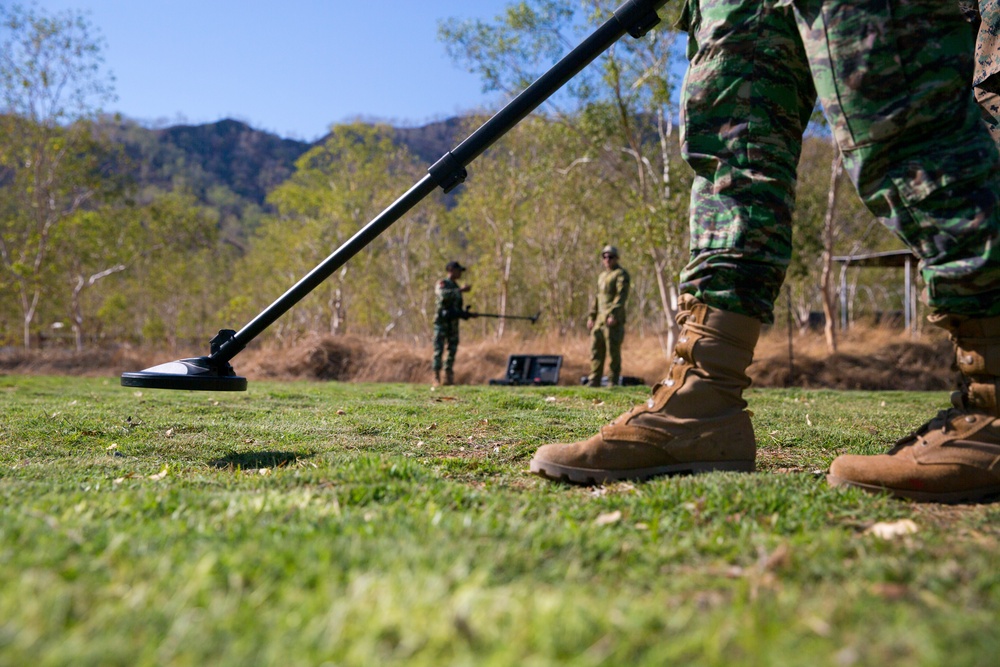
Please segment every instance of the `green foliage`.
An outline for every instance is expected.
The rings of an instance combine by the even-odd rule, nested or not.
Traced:
[[[298,158],[294,175],[271,193],[268,201],[277,208],[278,215],[264,219],[254,239],[254,254],[244,263],[244,270],[253,275],[266,276],[259,284],[268,290],[258,296],[276,298],[379,214],[423,175],[408,151],[392,141],[389,127],[354,124],[335,127],[325,141]],[[393,328],[399,321],[424,330],[427,320],[430,261],[436,220],[441,214],[440,204],[431,200],[393,226],[315,291],[308,301],[297,308],[292,320],[282,323],[283,331],[324,330],[339,334],[345,331],[377,332]]]
[[[5,664],[142,665],[165,664],[263,665],[622,664],[761,665],[992,664],[998,645],[993,628],[1000,606],[1000,512],[996,505],[949,507],[916,505],[827,487],[821,473],[837,453],[881,451],[940,407],[943,397],[919,393],[753,391],[748,395],[761,448],[756,474],[717,473],[587,489],[555,484],[527,474],[527,460],[541,443],[586,436],[643,396],[631,389],[457,387],[445,395],[420,386],[253,382],[245,395],[123,390],[115,380],[0,377],[5,406],[0,425],[0,657]],[[917,531],[884,540],[869,530],[876,524],[911,520]]]

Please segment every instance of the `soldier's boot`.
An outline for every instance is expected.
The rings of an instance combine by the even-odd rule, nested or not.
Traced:
[[[626,479],[645,479],[657,475],[721,470],[752,471],[755,465],[756,441],[742,392],[751,383],[746,374],[760,331],[760,322],[753,318],[712,308],[686,294],[681,300],[677,321],[681,328],[668,376],[656,386],[649,401],[624,413],[589,439],[569,444],[550,444],[539,448],[530,463],[530,471],[547,478],[581,484],[587,484]]]
[[[441,384],[441,373],[440,369],[434,369],[434,385],[436,386],[440,386]]]
[[[455,382],[453,369],[446,369],[445,374],[445,378],[444,385],[449,386],[454,385]]]
[[[960,373],[959,390],[951,395],[952,408],[944,410],[913,433],[898,441],[888,453],[874,456],[842,455],[833,460],[827,479],[832,486],[854,486],[865,490],[923,502],[976,502],[1000,495],[1000,410],[998,406],[998,389],[1000,385],[1000,317],[977,318],[937,315],[929,320],[949,331],[955,348],[955,367]]]

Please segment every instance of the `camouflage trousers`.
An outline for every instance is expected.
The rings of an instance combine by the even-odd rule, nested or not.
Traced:
[[[433,352],[432,370],[436,372],[443,368],[450,377],[452,375],[459,342],[459,320],[434,323]],[[443,355],[447,349],[447,356]]]
[[[954,2],[932,0],[690,0],[685,15],[689,32],[689,66],[682,94],[682,151],[696,173],[691,196],[691,259],[681,275],[681,289],[718,308],[773,322],[773,308],[791,256],[791,219],[802,136],[818,95],[844,158],[845,167],[866,206],[920,257],[926,301],[935,312],[984,316],[1000,315],[1000,209],[998,205],[998,156],[972,95],[973,35]]]
[[[621,348],[625,335],[625,324],[610,325],[604,324],[594,326],[591,331],[591,366],[588,381],[592,385],[599,385],[602,377],[606,356],[608,360],[608,379],[611,386],[617,385],[621,375]]]
[[[959,5],[966,5],[963,10],[974,26],[975,48],[975,65],[973,82],[976,99],[983,112],[983,119],[995,143],[1000,147],[1000,0],[960,0]]]

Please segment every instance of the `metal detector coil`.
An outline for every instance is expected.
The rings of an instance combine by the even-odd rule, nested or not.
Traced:
[[[121,375],[121,386],[182,390],[235,391],[246,391],[247,381],[245,377],[237,376],[228,361],[219,361],[211,356],[182,359],[154,366],[138,372],[126,372]],[[237,332],[223,329],[209,342],[212,355],[216,355],[224,343],[232,339]]]

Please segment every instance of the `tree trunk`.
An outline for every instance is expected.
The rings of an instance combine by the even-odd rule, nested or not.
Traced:
[[[506,315],[507,301],[509,290],[510,273],[511,269],[513,252],[513,244],[508,242],[505,246],[507,252],[504,261],[504,267],[502,275],[499,303],[499,315],[503,316]],[[505,319],[501,317],[497,319],[496,339],[500,340],[505,332]]]
[[[831,167],[831,177],[823,229],[823,242],[821,284],[822,301],[825,320],[824,327],[824,334],[828,350],[831,354],[837,352],[836,319],[836,291],[833,282],[833,257],[834,243],[836,239],[836,206],[837,186],[843,171],[843,165],[841,153],[837,149]]]

